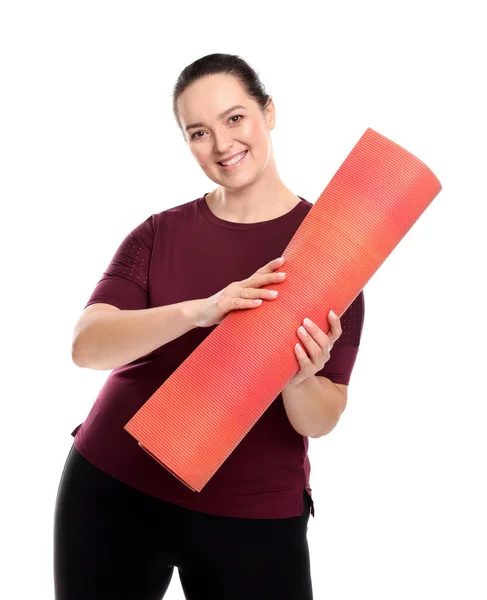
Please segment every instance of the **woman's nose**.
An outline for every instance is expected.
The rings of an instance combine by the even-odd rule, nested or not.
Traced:
[[[223,133],[215,133],[214,138],[214,152],[217,156],[221,156],[225,157],[230,153],[229,151],[232,147],[234,142],[230,136]]]

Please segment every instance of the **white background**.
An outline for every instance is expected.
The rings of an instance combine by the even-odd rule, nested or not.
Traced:
[[[368,126],[414,153],[433,170],[444,188],[364,289],[366,312],[361,347],[350,384],[348,406],[334,432],[311,442],[312,486],[317,510],[308,532],[315,599],[487,599],[486,387],[485,312],[486,247],[485,241],[486,37],[480,2],[305,2],[287,7],[277,2],[203,3],[125,2],[26,2],[4,1],[0,13],[0,103],[2,300],[1,566],[0,597],[9,599],[52,598],[52,521],[58,483],[72,440],[70,430],[83,421],[108,373],[77,368],[70,356],[72,328],[115,249],[128,232],[152,213],[193,200],[217,186],[202,173],[182,139],[171,112],[171,90],[182,68],[212,51],[239,54],[257,70],[277,107],[277,125],[272,134],[279,173],[292,191],[313,203]],[[184,598],[176,572],[165,598],[172,600]]]

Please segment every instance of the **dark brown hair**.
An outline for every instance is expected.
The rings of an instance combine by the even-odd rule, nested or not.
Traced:
[[[174,116],[181,129],[177,111],[177,101],[182,92],[192,83],[206,76],[223,73],[231,75],[237,78],[245,88],[249,96],[253,98],[263,111],[271,97],[267,94],[258,74],[247,62],[237,55],[214,53],[200,58],[184,68],[178,78],[173,90],[173,110]]]

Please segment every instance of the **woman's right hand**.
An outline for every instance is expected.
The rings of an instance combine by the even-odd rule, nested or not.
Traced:
[[[285,258],[281,257],[270,262],[256,271],[253,275],[246,279],[232,283],[212,296],[200,301],[195,321],[195,325],[199,327],[209,327],[220,323],[226,314],[233,310],[253,308],[259,307],[263,300],[274,300],[278,294],[277,290],[259,289],[263,286],[282,282],[287,275],[273,271],[284,264]]]

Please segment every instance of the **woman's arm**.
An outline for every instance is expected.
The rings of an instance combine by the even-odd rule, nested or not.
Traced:
[[[74,329],[72,345],[72,360],[77,366],[99,370],[108,370],[127,364],[138,358],[179,337],[196,326],[195,322],[199,300],[192,300],[170,305],[138,310],[122,310],[110,304],[95,303],[85,308]]]

